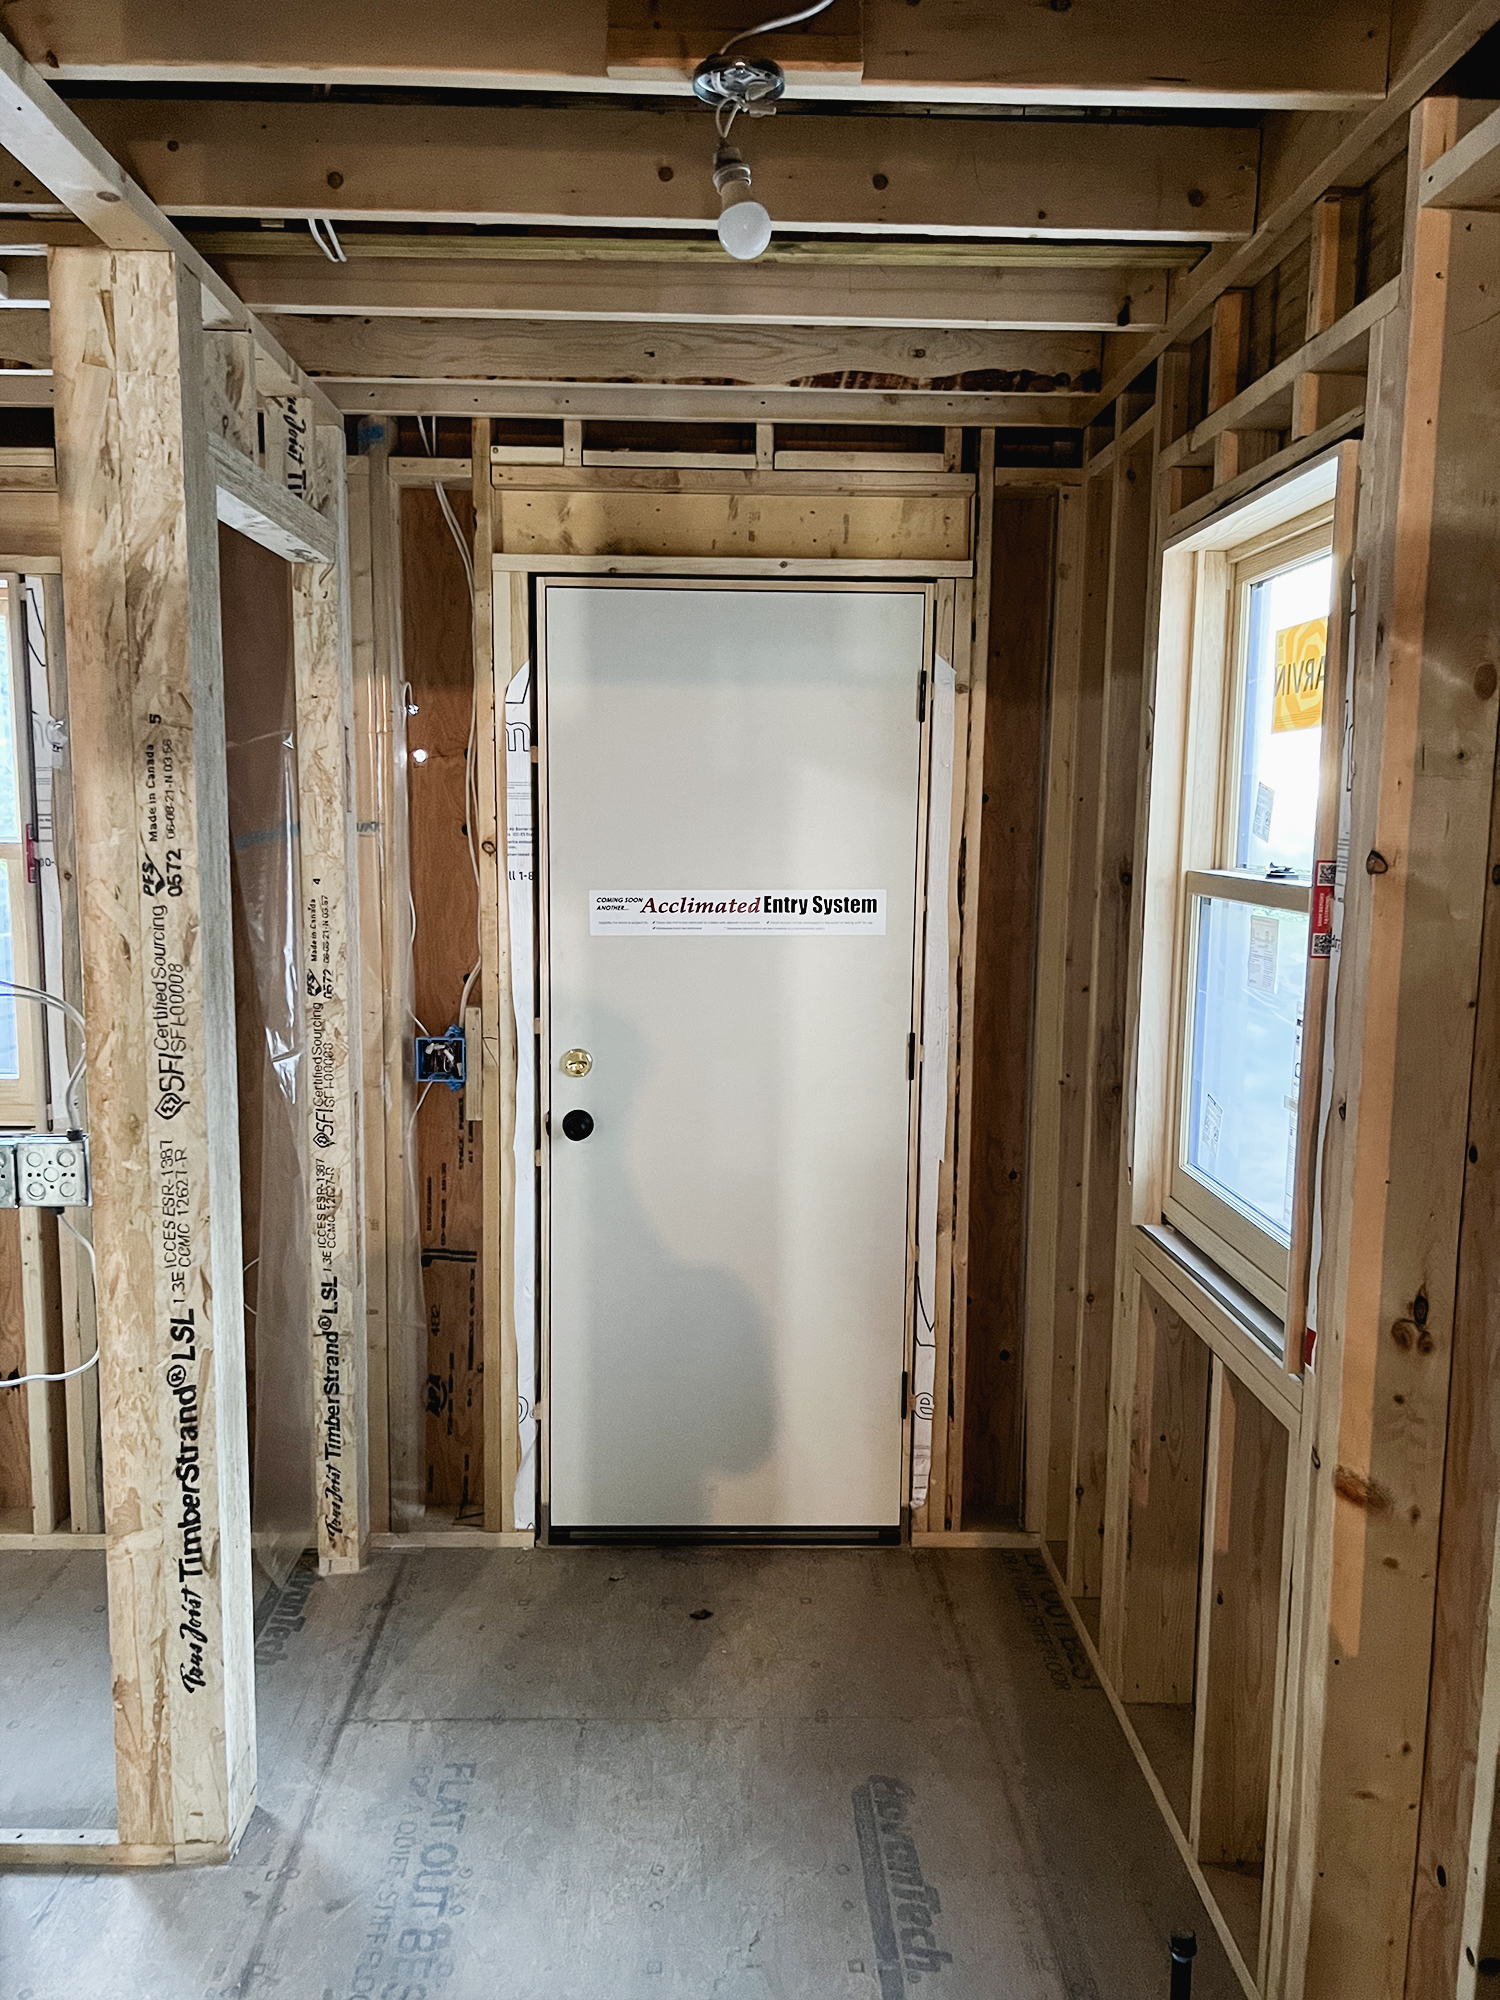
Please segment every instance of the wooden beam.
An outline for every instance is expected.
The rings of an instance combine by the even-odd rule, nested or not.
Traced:
[[[320,1572],[357,1570],[364,1560],[370,1531],[367,1431],[365,1289],[363,1272],[358,854],[352,754],[353,698],[348,546],[341,431],[319,430],[313,449],[325,459],[323,484],[338,496],[331,557],[293,565],[292,632],[296,698],[297,775],[302,897],[300,978],[306,997],[308,1058],[306,1116],[310,1361],[314,1414],[314,1499]]]
[[[611,78],[645,82],[689,81],[698,62],[724,44],[746,25],[730,0],[697,0],[697,4],[673,7],[663,21],[658,0],[608,0],[606,71]],[[790,26],[781,32],[757,38],[756,55],[778,61],[790,76],[823,85],[833,82],[858,83],[863,71],[862,0],[834,0],[814,19]]]
[[[647,111],[604,103],[584,107],[446,104],[439,121],[425,105],[89,98],[78,105],[94,137],[173,215],[484,223],[709,228],[713,124],[702,107],[665,104]],[[823,232],[939,231],[1049,238],[1118,236],[1198,243],[1247,237],[1254,226],[1258,148],[1254,132],[1235,125],[864,117],[853,120],[787,114],[759,124],[747,145],[758,194],[782,227]]]
[[[1421,193],[1422,205],[1441,209],[1494,211],[1500,208],[1500,109],[1495,109],[1424,172]]]
[[[928,426],[997,425],[1066,429],[1076,427],[1084,399],[1073,395],[1002,395],[846,390],[783,390],[615,384],[501,384],[467,381],[327,380],[336,406],[351,415],[387,411],[424,415],[641,420],[674,423],[890,424]]]
[[[1206,13],[1186,0],[1168,0],[1145,13],[1125,0],[1111,0],[1052,19],[1015,0],[978,10],[947,0],[912,13],[906,0],[863,0],[861,77],[848,70],[792,79],[791,89],[842,99],[1019,104],[1115,103],[1182,106],[1345,105],[1378,96],[1385,84],[1390,10],[1378,0],[1340,0],[1312,11],[1278,0],[1269,9],[1241,4]],[[124,11],[110,0],[12,0],[6,28],[31,61],[78,80],[374,85],[480,89],[609,89],[611,7],[606,0],[574,0],[545,9],[505,0],[477,15],[454,0],[438,0],[416,13],[398,0],[375,0],[362,8],[357,37],[333,0],[278,1],[238,16],[184,14],[171,0],[136,0]],[[723,6],[693,8],[681,47],[703,57],[749,17]],[[636,93],[651,83],[616,40],[617,88]],[[617,37],[632,17],[614,12]],[[850,61],[830,50],[820,60]]]
[[[350,259],[344,266],[297,256],[271,257],[262,251],[218,256],[225,278],[247,302],[266,315],[453,317],[482,320],[617,321],[797,326],[920,329],[931,325],[989,331],[1043,328],[1096,334],[1124,323],[1147,330],[1161,324],[1167,310],[1166,274],[1145,261],[1136,269],[1050,262],[1037,267],[962,267],[939,269],[901,264],[800,267],[794,264],[692,264],[501,261],[456,250],[445,260]],[[389,372],[412,373],[409,363]]]
[[[218,519],[292,563],[332,562],[335,558],[336,527],[270,476],[254,461],[216,436],[209,439],[209,457],[215,483]]]
[[[713,384],[761,387],[815,386],[829,388],[1054,391],[1091,386],[1099,368],[1099,335],[1039,329],[891,328],[604,322],[581,320],[335,318],[285,315],[268,319],[269,326],[303,368],[316,377],[430,378]],[[26,315],[0,315],[0,349],[9,353],[12,319]]]
[[[77,847],[94,1126],[94,1227],[100,1297],[101,1385],[119,1840],[190,1859],[235,1845],[254,1806],[256,1776],[251,1569],[228,823],[214,490],[203,410],[202,307],[195,275],[161,252],[58,250],[52,256],[59,371],[57,439],[73,748],[78,770]]]

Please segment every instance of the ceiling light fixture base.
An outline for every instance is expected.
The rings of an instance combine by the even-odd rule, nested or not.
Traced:
[[[770,59],[739,55],[715,54],[699,64],[693,75],[693,89],[699,100],[716,109],[732,107],[738,112],[753,116],[770,114],[785,90],[785,75],[780,65]]]

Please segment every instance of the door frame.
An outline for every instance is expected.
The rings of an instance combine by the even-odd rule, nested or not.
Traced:
[[[552,1071],[550,1031],[550,869],[545,596],[549,588],[726,589],[803,593],[917,594],[925,599],[921,670],[926,677],[919,738],[910,1032],[916,1036],[916,1059],[909,1084],[906,1243],[903,1307],[903,1406],[899,1473],[901,1538],[909,1538],[917,1252],[918,1153],[923,1072],[923,982],[929,894],[927,863],[929,841],[934,662],[939,634],[953,629],[954,582],[934,575],[943,565],[901,565],[899,574],[880,574],[881,565],[859,566],[859,574],[779,575],[743,561],[678,569],[655,562],[648,573],[603,561],[586,571],[561,568],[555,560],[528,563],[535,759],[535,897],[534,920],[537,1019],[535,1084],[537,1180],[536,1313],[538,1432],[538,1540],[550,1542],[551,1349],[550,1344],[551,1183],[550,1090]],[[946,881],[937,891],[947,899]]]

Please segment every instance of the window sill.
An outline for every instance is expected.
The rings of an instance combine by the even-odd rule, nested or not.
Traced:
[[[1177,1308],[1205,1341],[1259,1399],[1292,1429],[1296,1428],[1301,1405],[1302,1379],[1284,1372],[1281,1355],[1284,1331],[1281,1321],[1180,1232],[1167,1224],[1137,1226],[1135,1260],[1138,1273]]]

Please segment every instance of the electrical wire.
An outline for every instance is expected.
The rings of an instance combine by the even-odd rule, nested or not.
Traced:
[[[716,54],[722,55],[742,41],[764,34],[799,24],[823,12],[832,4],[832,0],[817,0],[815,4],[795,13],[769,20],[738,34],[725,43]]]
[[[337,263],[347,263],[347,255],[340,242],[331,219],[309,216],[307,220],[309,231],[329,261]]]
[[[85,1372],[99,1361],[100,1351],[97,1339],[95,1350],[84,1362],[71,1369],[54,1373],[38,1373],[0,1378],[0,1388],[21,1387],[33,1382],[57,1383],[66,1381]],[[84,1248],[88,1256],[97,1293],[97,1260],[92,1242],[69,1223],[64,1215],[58,1214],[57,1223]]]

